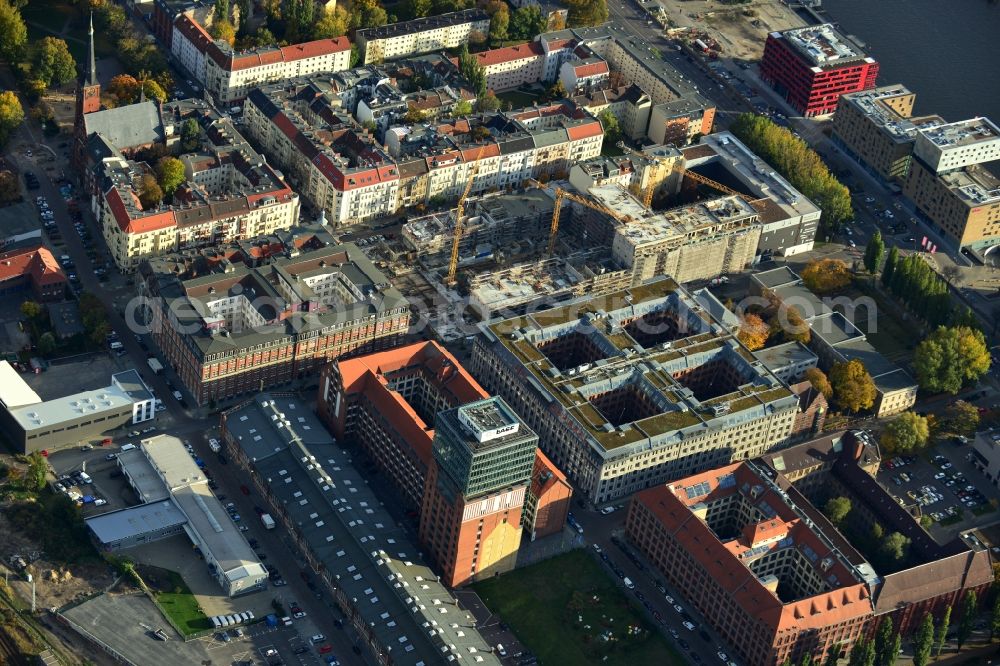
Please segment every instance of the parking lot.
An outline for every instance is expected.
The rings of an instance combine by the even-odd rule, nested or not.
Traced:
[[[124,479],[114,457],[120,449],[116,444],[104,447],[84,445],[78,448],[63,450],[50,455],[48,461],[56,478],[52,485],[57,491],[65,493],[82,505],[85,517],[120,509],[135,505],[138,501],[132,489]]]
[[[934,522],[928,529],[938,542],[949,539],[961,531],[996,521],[998,515],[989,502],[992,497],[988,480],[969,463],[970,446],[957,440],[937,446],[925,457],[911,455],[885,459],[877,477],[890,492],[908,506],[919,505],[922,514],[929,517]]]

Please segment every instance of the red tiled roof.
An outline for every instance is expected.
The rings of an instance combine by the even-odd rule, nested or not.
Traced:
[[[589,123],[567,128],[567,132],[569,136],[570,140],[579,140],[603,135],[603,129],[599,121],[594,121]]]
[[[584,64],[574,67],[574,71],[577,78],[583,78],[608,74],[609,72],[607,62],[601,61],[600,62]]]
[[[30,274],[34,283],[41,285],[57,284],[65,282],[66,278],[61,268],[49,250],[43,247],[24,248],[0,254],[0,283]]]
[[[544,55],[544,50],[539,42],[529,42],[521,44],[489,50],[474,54],[479,65],[485,67],[518,60],[535,58]]]

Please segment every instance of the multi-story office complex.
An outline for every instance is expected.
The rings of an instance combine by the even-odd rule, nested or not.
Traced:
[[[85,115],[87,132],[86,168],[96,174],[92,182],[94,204],[108,248],[121,271],[134,272],[143,259],[187,248],[213,245],[289,228],[299,221],[299,197],[242,137],[229,119],[221,117],[202,100],[185,100],[162,105],[144,103]],[[149,165],[129,159],[123,151],[132,152],[143,146],[161,143],[174,148],[181,140],[182,127],[191,119],[197,124],[199,136],[180,158],[185,167],[186,181],[173,193],[171,203],[145,199],[142,179],[153,176]],[[117,127],[107,134],[99,128],[109,122]],[[126,143],[119,146],[118,136]]]
[[[428,470],[420,527],[421,538],[442,571],[445,583],[454,586],[514,569],[520,544],[524,506],[534,469],[538,438],[517,416],[501,398],[493,397],[437,413],[433,446],[433,458]]]
[[[490,397],[450,353],[435,342],[423,342],[331,363],[322,370],[316,410],[338,441],[358,444],[393,483],[410,510],[419,510],[424,492],[424,483],[431,457],[435,415],[439,411]]]
[[[384,666],[427,666],[444,663],[471,663],[500,666],[500,658],[478,630],[476,620],[446,588],[437,572],[428,567],[419,547],[383,506],[383,498],[376,495],[356,467],[350,452],[335,442],[306,403],[288,396],[265,393],[223,414],[221,429],[225,449],[263,502],[267,510],[291,539],[324,594],[328,594],[354,630],[372,662]]]
[[[237,52],[223,40],[214,40],[202,26],[189,14],[181,14],[175,20],[170,49],[172,54],[205,88],[219,104],[225,106],[242,101],[254,86],[324,72],[332,73],[348,69],[350,65],[351,42],[345,37],[319,40],[283,46],[268,46],[247,51]]]
[[[944,120],[937,116],[911,117],[916,95],[901,85],[891,85],[840,96],[833,122],[833,138],[868,170],[886,182],[904,181],[909,171],[917,130],[923,126],[943,125]]]
[[[118,428],[151,420],[154,416],[154,398],[136,370],[128,370],[112,375],[110,386],[86,391],[43,401],[24,381],[6,360],[0,362],[0,425],[10,444],[19,452],[26,453],[54,450],[100,440],[105,434]]]
[[[489,398],[489,394],[474,380],[451,354],[435,342],[423,342],[332,363],[322,370],[316,411],[341,443],[358,445],[392,483],[409,510],[421,512],[425,503],[428,471],[431,466],[436,413]],[[524,502],[525,510],[523,526],[531,539],[556,533],[563,529],[572,491],[563,474],[539,450]]]
[[[1000,159],[1000,128],[986,118],[974,118],[964,121],[920,128],[916,133],[912,164],[903,187],[904,194],[912,200],[918,211],[958,249],[968,247],[982,251],[1000,244],[1000,180],[981,164]]]
[[[253,392],[315,374],[329,361],[351,353],[365,353],[393,346],[409,326],[409,303],[354,244],[335,245],[327,232],[303,227],[294,231],[210,251],[169,256],[145,262],[140,269],[141,291],[152,299],[152,335],[167,362],[174,367],[180,380],[200,404]]]
[[[759,454],[785,444],[798,411],[799,398],[755,360],[704,306],[671,279],[661,278],[604,296],[582,298],[554,308],[482,326],[482,333],[475,342],[471,370],[487,389],[506,398],[528,426],[539,434],[541,448],[592,502],[601,503],[628,496],[639,490],[704,469]]]
[[[768,34],[760,67],[761,77],[770,84],[803,116],[810,117],[832,113],[837,109],[839,95],[874,88],[879,68],[878,63],[829,23]]]
[[[379,27],[365,28],[357,31],[356,38],[358,49],[364,63],[378,63],[419,54],[460,47],[468,42],[471,34],[475,32],[487,35],[489,31],[490,17],[481,9],[468,9],[461,11],[426,17]]]
[[[776,484],[759,466],[742,461],[640,492],[632,501],[626,524],[626,535],[664,576],[711,622],[743,662],[760,666],[776,666],[788,659],[797,663],[807,654],[821,662],[830,650],[848,648],[864,633],[873,614],[871,585],[878,579],[869,565],[858,566],[859,555],[845,546],[833,526],[797,493]]]

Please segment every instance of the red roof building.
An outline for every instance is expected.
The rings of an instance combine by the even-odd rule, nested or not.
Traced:
[[[29,288],[37,301],[46,302],[62,300],[67,282],[67,278],[56,260],[49,250],[43,247],[34,247],[15,250],[0,254],[0,295],[13,294]]]
[[[538,448],[524,510],[524,527],[532,540],[560,533],[566,524],[572,497],[572,488],[563,472],[556,467],[542,451]]]

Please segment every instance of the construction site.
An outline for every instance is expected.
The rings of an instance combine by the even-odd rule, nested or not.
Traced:
[[[464,336],[464,324],[520,315],[527,311],[543,309],[584,294],[599,295],[637,285],[655,275],[670,275],[681,284],[709,280],[750,267],[767,255],[792,254],[811,249],[820,210],[727,132],[704,137],[701,144],[682,151],[650,149],[617,157],[603,156],[575,164],[568,181],[529,182],[524,190],[461,198],[455,208],[411,219],[400,231],[401,249],[424,284],[419,295],[430,312],[431,324],[441,339],[449,340]]]

